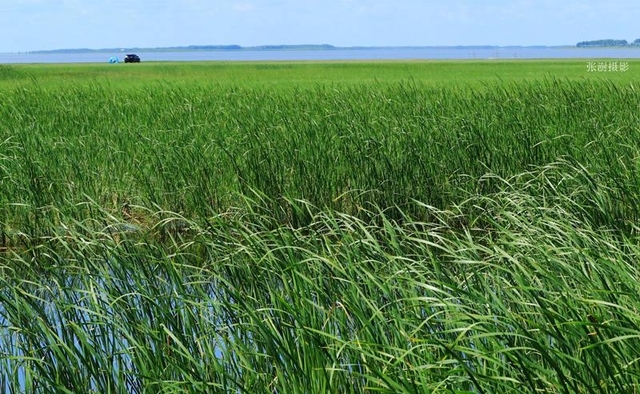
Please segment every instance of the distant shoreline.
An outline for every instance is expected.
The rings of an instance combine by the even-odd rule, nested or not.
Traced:
[[[574,45],[562,45],[550,46],[540,45],[520,46],[516,45],[510,46],[482,45],[435,46],[357,46],[341,47],[325,44],[320,45],[273,45],[251,46],[244,47],[237,45],[199,45],[164,47],[144,47],[122,48],[101,48],[97,49],[87,48],[74,48],[47,50],[42,50],[19,52],[20,53],[45,54],[63,54],[86,53],[133,53],[137,52],[141,53],[150,52],[191,52],[195,51],[200,52],[219,51],[230,52],[253,51],[302,51],[319,50],[324,51],[329,50],[333,51],[350,50],[366,50],[411,49],[494,49],[525,48],[574,48]]]
[[[496,45],[460,45],[438,46],[335,46],[328,44],[311,44],[307,45],[266,45],[256,46],[224,45],[200,45],[157,47],[91,48],[69,48],[46,50],[40,50],[13,52],[0,52],[4,54],[74,54],[103,53],[107,54],[122,53],[199,52],[258,52],[281,51],[317,51],[390,50],[431,50],[435,49],[484,50],[534,49],[574,49],[578,50],[591,49],[621,49],[640,48],[640,45],[576,45],[572,44],[560,45],[508,45],[504,46]]]

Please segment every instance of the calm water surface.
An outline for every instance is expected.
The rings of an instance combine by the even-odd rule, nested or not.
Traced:
[[[565,47],[507,47],[485,48],[461,47],[428,47],[424,48],[373,48],[351,49],[309,50],[238,50],[214,51],[138,52],[143,61],[268,61],[337,60],[395,60],[428,59],[440,60],[451,59],[557,59],[561,58],[592,59],[633,59],[640,58],[640,47],[624,48],[587,48]],[[112,55],[123,61],[125,52],[101,53],[22,53],[0,54],[0,64],[31,63],[94,63],[107,62]]]

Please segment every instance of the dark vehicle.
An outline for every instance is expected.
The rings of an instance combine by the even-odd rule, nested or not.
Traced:
[[[134,54],[127,54],[124,59],[124,62],[127,63],[140,63],[140,58],[138,55]]]

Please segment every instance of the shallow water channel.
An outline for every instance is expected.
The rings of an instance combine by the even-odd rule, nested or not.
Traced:
[[[167,360],[163,361],[163,353],[171,356],[183,346],[188,352],[206,348],[209,357],[221,357],[227,337],[211,335],[226,324],[216,305],[216,291],[206,292],[204,284],[177,284],[164,270],[157,267],[127,273],[108,268],[119,265],[109,258],[102,273],[63,268],[51,276],[44,274],[40,282],[14,280],[5,282],[0,294],[0,385],[4,392],[46,391],[52,382],[42,382],[43,375],[69,388],[80,389],[77,384],[83,384],[82,391],[91,390],[98,392],[115,384],[129,392],[138,392],[149,378],[143,376],[151,362],[144,357],[159,357],[154,362],[172,364]],[[174,378],[180,379],[180,373],[176,371]]]

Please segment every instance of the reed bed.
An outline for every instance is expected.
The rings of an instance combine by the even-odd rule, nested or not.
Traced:
[[[97,84],[57,89],[27,85],[0,91],[0,360],[0,386],[6,392],[107,392],[140,393],[217,392],[569,393],[634,392],[639,383],[638,197],[639,118],[637,89],[633,84],[545,79],[534,82],[495,83],[477,87],[427,85],[414,81],[272,89],[260,87],[158,82],[140,91],[121,91]]]

